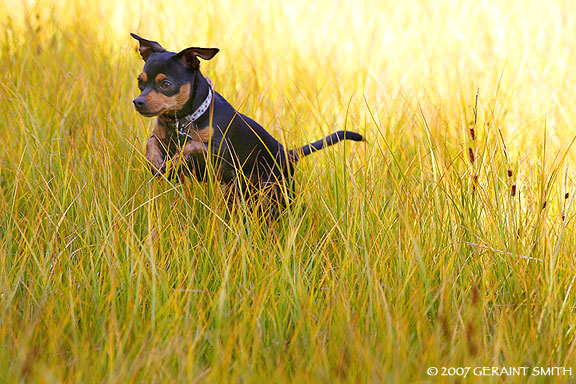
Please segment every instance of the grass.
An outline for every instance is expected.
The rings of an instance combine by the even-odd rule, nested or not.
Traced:
[[[445,381],[451,378],[427,376],[427,367],[463,367],[574,366],[576,356],[575,311],[576,233],[574,223],[574,129],[575,7],[570,1],[541,2],[536,0],[437,2],[418,1],[308,2],[215,1],[202,3],[153,1],[9,2],[0,4],[0,354],[0,382],[380,382]],[[273,225],[260,222],[241,208],[228,213],[216,185],[189,180],[179,185],[150,179],[142,152],[153,122],[136,114],[130,103],[137,94],[136,77],[143,66],[129,31],[160,42],[171,51],[193,46],[218,46],[222,52],[201,66],[219,92],[241,111],[253,117],[289,147],[299,146],[341,128],[362,132],[367,143],[346,142],[300,162],[296,174],[299,193],[292,209]],[[507,377],[511,381],[545,381],[545,377]],[[469,375],[466,381],[501,380]]]

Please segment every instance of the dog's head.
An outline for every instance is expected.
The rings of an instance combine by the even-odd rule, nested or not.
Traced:
[[[133,100],[136,110],[143,115],[148,117],[166,115],[172,115],[183,108],[191,96],[191,88],[200,66],[199,58],[210,61],[220,50],[216,48],[203,48],[191,47],[177,53],[167,51],[157,42],[144,39],[134,34],[130,35],[140,43],[139,52],[145,62],[143,71],[138,77],[138,84],[141,94]]]

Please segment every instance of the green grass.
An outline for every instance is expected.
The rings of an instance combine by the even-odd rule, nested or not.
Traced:
[[[560,0],[545,7],[537,1],[438,3],[433,7],[423,0],[404,4],[366,0],[360,4],[228,2],[224,0],[192,6],[187,2],[45,2],[0,4],[0,382],[397,382],[450,380],[427,376],[426,367],[573,366],[576,360],[575,313],[576,232],[574,225],[574,88],[576,8]],[[142,66],[131,31],[176,50],[189,46],[219,46],[221,53],[201,67],[222,94],[242,112],[253,117],[289,147],[296,147],[342,128],[361,132],[368,140],[363,143],[345,142],[301,161],[296,172],[298,195],[292,208],[273,225],[261,221],[241,207],[229,213],[218,185],[188,180],[181,185],[151,179],[142,153],[153,122],[135,113],[130,102],[137,95],[136,78]],[[468,376],[470,383],[488,379]]]

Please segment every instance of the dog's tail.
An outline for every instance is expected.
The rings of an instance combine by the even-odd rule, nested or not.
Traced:
[[[335,144],[343,140],[364,141],[364,139],[362,135],[358,133],[349,131],[337,131],[326,137],[325,138],[303,146],[299,148],[290,150],[289,152],[291,157],[293,161],[297,161],[301,158],[307,156],[324,148]]]

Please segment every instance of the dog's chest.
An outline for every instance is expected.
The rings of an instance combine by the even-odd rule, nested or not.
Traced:
[[[212,135],[212,130],[209,124],[203,126],[199,126],[195,123],[191,123],[186,129],[179,131],[179,135],[183,136],[187,136],[189,139],[203,143],[208,143]]]
[[[174,124],[169,125],[161,121],[157,121],[153,129],[153,134],[162,142],[166,145],[173,143],[178,143],[191,140],[203,143],[208,143],[212,135],[212,130],[208,124],[200,126],[193,122],[190,122],[186,124]]]

